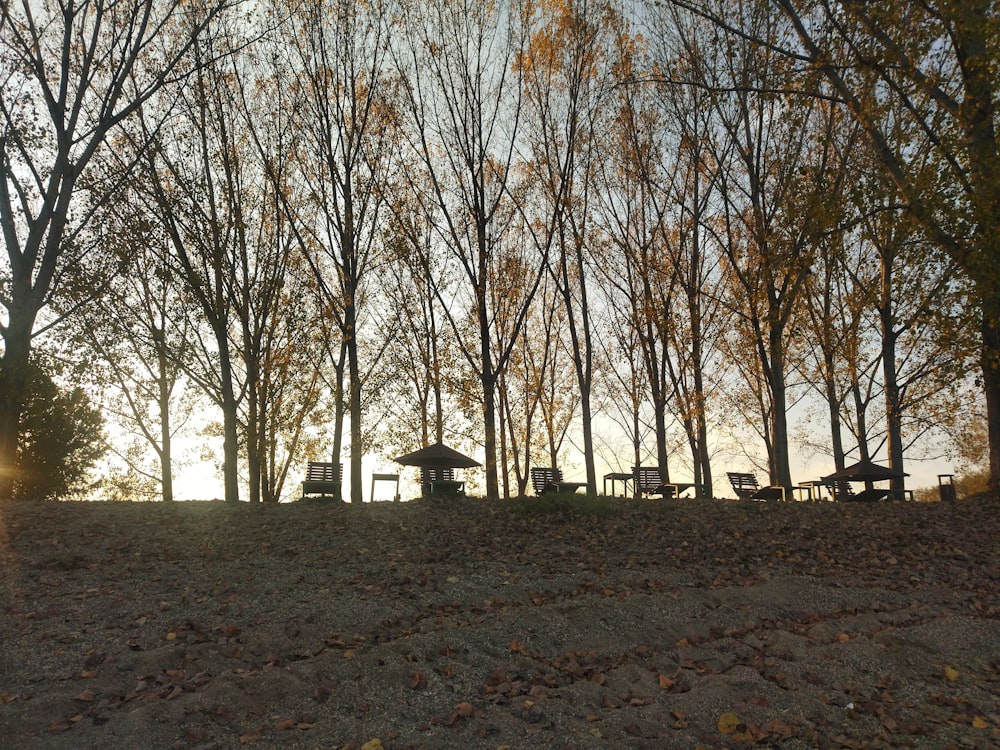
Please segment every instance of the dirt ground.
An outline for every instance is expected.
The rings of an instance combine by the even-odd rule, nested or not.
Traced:
[[[0,504],[0,638],[0,748],[187,750],[237,748],[478,748],[522,750],[558,748],[1000,748],[1000,502],[995,498],[949,504],[770,504],[726,501],[610,502],[581,509],[531,500],[497,504],[471,499],[349,506],[311,501],[283,505],[42,503]]]

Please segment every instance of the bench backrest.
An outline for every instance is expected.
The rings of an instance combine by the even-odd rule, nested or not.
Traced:
[[[450,481],[455,481],[455,472],[454,468],[441,468],[421,467],[421,483],[426,484],[431,482]]]
[[[756,476],[752,473],[730,472],[726,472],[731,483],[733,490],[738,496],[742,497],[753,493],[760,489]]]
[[[641,493],[648,493],[658,488],[663,484],[663,480],[660,471],[658,467],[643,467],[633,467],[633,473],[636,490]]]
[[[338,463],[310,461],[307,466],[306,480],[313,482],[317,481],[324,482],[340,482],[342,479],[342,464]]]
[[[557,468],[541,467],[532,467],[530,470],[532,487],[536,495],[541,494],[550,483],[563,481],[561,470]]]

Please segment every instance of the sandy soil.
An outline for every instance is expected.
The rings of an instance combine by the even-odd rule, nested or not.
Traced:
[[[768,504],[725,501],[613,502],[590,514],[534,502],[489,504],[471,499],[351,507],[313,502],[261,507],[215,503],[139,504],[59,503],[0,505],[1,594],[0,746],[11,749],[420,748],[1000,748],[1000,503],[996,498],[956,504]]]

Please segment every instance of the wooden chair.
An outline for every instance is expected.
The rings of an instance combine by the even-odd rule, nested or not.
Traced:
[[[371,482],[370,499],[373,503],[375,498],[375,486],[376,482],[392,482],[396,485],[393,497],[393,501],[397,502],[400,500],[399,489],[399,474],[379,473],[373,473]]]
[[[302,494],[301,499],[305,499],[307,495],[318,494],[324,498],[331,497],[335,499],[339,499],[342,480],[342,473],[343,465],[339,463],[310,461],[307,466],[306,478],[302,484]]]

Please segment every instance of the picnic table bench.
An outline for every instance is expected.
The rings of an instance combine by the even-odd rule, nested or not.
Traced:
[[[318,494],[322,497],[331,497],[339,499],[342,477],[343,466],[341,463],[309,461],[307,465],[306,477],[302,484],[302,499],[311,494]]]

